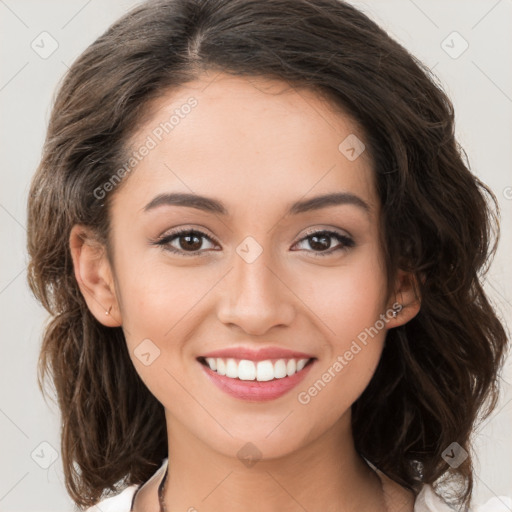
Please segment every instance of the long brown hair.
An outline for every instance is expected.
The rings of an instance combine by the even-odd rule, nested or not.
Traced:
[[[71,227],[78,223],[92,227],[108,249],[109,201],[119,187],[99,198],[96,192],[126,160],[129,139],[151,114],[152,100],[198,77],[202,70],[220,70],[240,76],[260,76],[284,80],[294,87],[309,87],[351,116],[365,132],[365,143],[373,161],[381,204],[382,238],[390,284],[400,268],[418,277],[421,312],[409,323],[388,332],[385,348],[373,379],[353,407],[353,432],[358,452],[400,484],[418,492],[423,483],[458,482],[459,490],[452,502],[464,505],[470,501],[473,481],[470,436],[478,418],[487,416],[496,404],[498,371],[502,365],[507,342],[505,332],[481,285],[495,247],[498,226],[496,200],[491,191],[470,172],[468,163],[454,136],[453,106],[430,71],[358,9],[337,0],[158,0],[144,3],[120,19],[86,49],[66,73],[55,98],[41,160],[31,185],[28,203],[28,279],[32,291],[51,314],[42,342],[38,378],[43,394],[45,378],[52,377],[62,416],[62,455],[67,491],[79,506],[89,506],[124,485],[145,483],[168,454],[164,410],[135,373],[121,328],[106,328],[91,315],[75,280],[68,243]],[[458,468],[450,468],[441,454],[454,441],[470,454]]]

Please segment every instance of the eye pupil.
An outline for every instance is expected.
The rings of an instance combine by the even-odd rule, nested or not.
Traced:
[[[310,241],[310,246],[314,249],[322,250],[327,249],[330,247],[330,236],[324,234],[320,235],[315,234],[317,235],[313,235],[310,237],[311,243]]]
[[[180,247],[185,250],[187,250],[187,249],[192,251],[199,250],[202,242],[201,237],[198,236],[193,234],[188,234],[186,235],[182,235],[180,238]],[[185,244],[183,244],[183,240],[186,240]]]

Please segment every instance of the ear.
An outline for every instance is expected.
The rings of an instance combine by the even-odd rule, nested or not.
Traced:
[[[90,311],[101,324],[110,327],[116,327],[122,324],[121,317],[115,290],[112,270],[109,263],[104,245],[99,242],[90,228],[78,224],[72,227],[69,239],[70,249],[73,262],[75,276],[82,294]]]
[[[405,324],[417,315],[421,306],[421,298],[419,297],[418,284],[416,277],[412,274],[399,269],[395,285],[395,292],[388,306],[388,311],[396,311],[396,317],[392,317],[387,324],[389,328],[397,327]]]

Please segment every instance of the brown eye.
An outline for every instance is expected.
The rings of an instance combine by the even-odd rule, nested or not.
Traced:
[[[344,250],[355,245],[353,240],[348,236],[332,231],[323,230],[312,233],[303,238],[299,243],[307,242],[311,250],[318,255],[327,255],[340,250]],[[338,241],[338,246],[333,246],[332,240],[334,239]]]
[[[186,229],[188,230],[181,230],[167,235],[154,242],[154,245],[162,246],[166,250],[179,254],[193,256],[200,254],[206,250],[203,246],[206,239],[213,246],[211,238],[201,231]],[[211,249],[212,247],[207,248]]]
[[[194,234],[187,234],[185,235],[181,235],[177,237],[181,249],[189,251],[196,251],[200,249],[202,244],[202,237]]]

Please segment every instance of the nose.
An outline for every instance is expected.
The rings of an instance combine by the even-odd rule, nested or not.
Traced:
[[[257,259],[249,263],[237,254],[234,255],[233,267],[226,278],[220,294],[220,298],[217,315],[219,320],[226,325],[237,326],[246,333],[255,336],[264,335],[273,327],[290,325],[295,317],[294,294],[287,286],[285,277],[276,265],[272,264],[271,258],[267,254],[271,251],[263,251]]]

